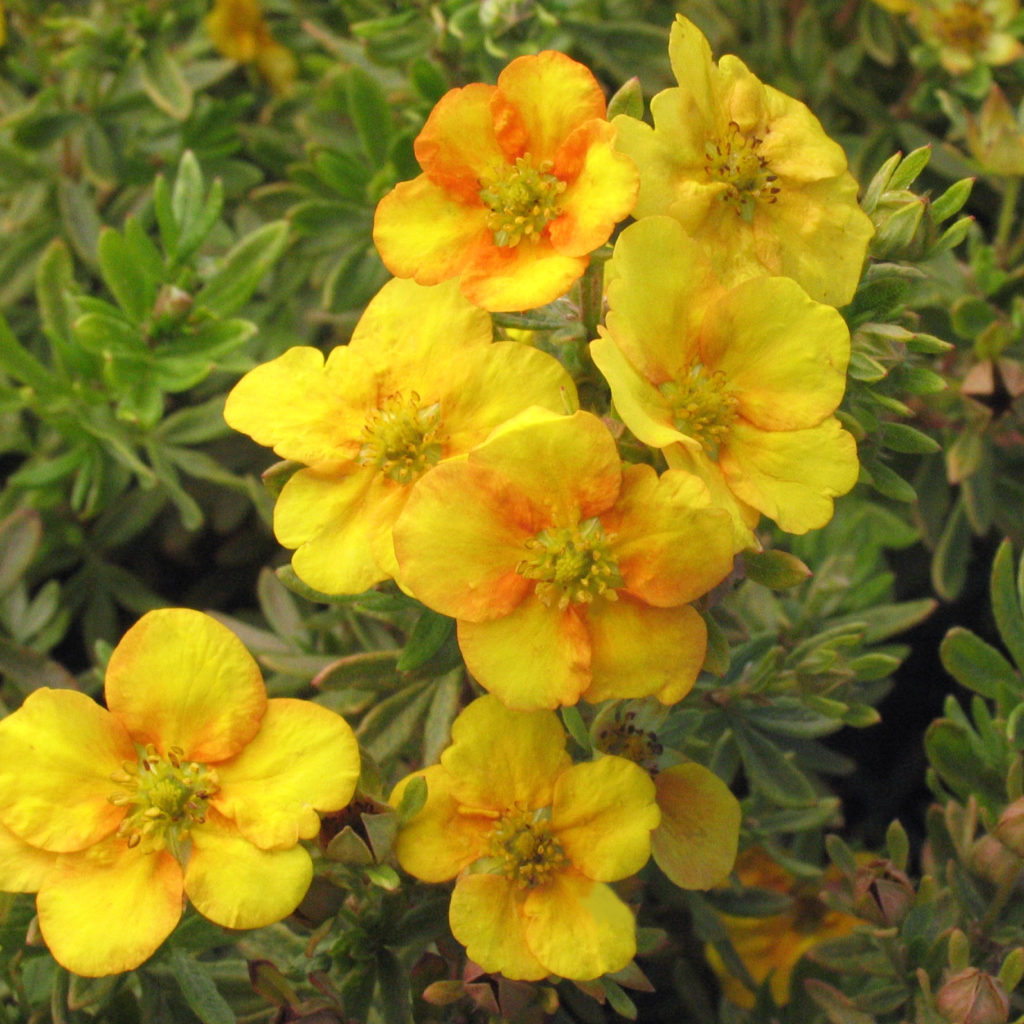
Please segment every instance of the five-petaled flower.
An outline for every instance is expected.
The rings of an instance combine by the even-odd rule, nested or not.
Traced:
[[[616,410],[630,430],[644,443],[665,450],[670,465],[698,475],[708,487],[716,504],[731,511],[739,545],[757,546],[752,530],[763,512],[787,532],[800,533],[823,526],[833,515],[833,498],[850,490],[859,476],[856,443],[833,414],[843,395],[850,350],[849,330],[840,314],[830,306],[812,301],[796,283],[786,278],[754,277],[728,289],[718,281],[701,248],[673,218],[652,216],[631,225],[620,237],[608,268],[608,323],[590,349],[595,362],[610,383]]]
[[[554,357],[518,342],[492,342],[491,316],[461,296],[454,281],[428,288],[407,280],[393,280],[369,303],[348,345],[335,348],[326,361],[318,349],[300,346],[249,372],[229,394],[225,409],[226,422],[285,457],[305,465],[286,482],[274,510],[274,533],[284,546],[296,549],[292,566],[303,582],[325,593],[360,593],[397,572],[391,530],[415,482],[431,469],[483,442],[492,429],[528,406],[541,405],[559,412],[576,406],[574,382]]]
[[[242,62],[255,64],[276,92],[285,93],[290,89],[298,70],[295,58],[291,51],[275,39],[265,21],[263,11],[258,0],[217,0],[205,21],[205,27],[216,48],[228,58]]]
[[[631,160],[613,149],[615,130],[606,118],[606,105],[600,86],[587,68],[558,52],[547,51],[513,60],[499,75],[496,86],[477,83],[448,92],[436,105],[414,145],[423,174],[399,185],[378,204],[373,238],[386,266],[394,274],[428,285],[456,277],[466,297],[486,309],[508,311],[540,306],[562,296],[586,269],[590,253],[606,242],[615,224],[630,214],[638,189],[637,172]]]
[[[718,275],[729,283],[764,273],[793,277],[816,300],[838,306],[849,302],[856,290],[873,226],[857,203],[857,184],[847,169],[846,156],[804,104],[760,82],[737,57],[725,55],[716,66],[707,40],[693,24],[679,15],[671,31],[669,54],[679,86],[659,93],[650,101],[655,128],[625,114],[615,118],[618,148],[635,159],[642,179],[634,217],[667,214],[676,218],[709,255]]]
[[[394,529],[400,584],[430,608],[457,619],[458,640],[467,666],[480,683],[510,707],[528,710],[592,701],[653,695],[665,703],[676,703],[691,689],[706,655],[706,626],[691,603],[715,586],[732,570],[735,547],[728,514],[711,507],[706,487],[690,474],[670,471],[659,477],[651,465],[622,465],[613,437],[598,417],[582,411],[566,417],[531,408],[500,428],[464,458],[438,467],[418,483]]]
[[[403,869],[424,881],[439,882],[457,878],[448,916],[453,934],[466,947],[468,956],[486,970],[520,980],[538,980],[550,974],[583,981],[625,968],[636,952],[633,914],[608,884],[639,872],[650,856],[650,834],[660,821],[653,784],[645,772],[627,759],[609,755],[574,766],[565,748],[565,735],[556,715],[550,711],[516,712],[507,709],[491,695],[470,703],[452,725],[452,745],[441,755],[441,762],[401,781],[390,799],[397,806],[408,783],[418,775],[427,782],[426,805],[399,831],[394,850]]]
[[[257,664],[234,634],[212,618],[186,608],[150,611],[127,632],[110,657],[105,680],[106,709],[78,691],[39,689],[0,724],[0,890],[35,892],[41,934],[58,962],[79,975],[98,976],[131,970],[147,959],[173,930],[181,914],[184,894],[204,916],[228,928],[259,928],[289,915],[304,896],[312,877],[312,860],[299,841],[317,835],[320,811],[339,810],[351,800],[360,769],[358,747],[349,725],[336,713],[306,700],[269,699]]]

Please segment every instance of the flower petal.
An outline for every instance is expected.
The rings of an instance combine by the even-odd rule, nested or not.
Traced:
[[[279,698],[269,701],[258,733],[238,755],[216,766],[220,789],[211,801],[218,811],[232,820],[243,837],[263,850],[293,847],[299,839],[313,838],[320,830],[319,812],[338,810],[346,806],[352,798],[360,772],[359,748],[349,724],[339,714],[309,701]]]
[[[531,951],[550,973],[574,980],[589,980],[624,968],[636,953],[635,921],[631,911],[608,885],[590,880],[572,871],[563,871],[554,876],[547,885],[528,892],[524,906],[526,940]]]
[[[105,692],[108,709],[118,717],[138,744],[153,743],[162,754],[174,747],[180,748],[184,761],[217,762],[235,755],[258,732],[267,701],[266,691],[258,665],[235,634],[212,617],[191,609],[175,608],[150,611],[126,632],[112,654],[106,671]]]
[[[257,928],[279,921],[293,912],[309,888],[313,873],[311,857],[302,845],[283,850],[261,850],[211,816],[206,825],[198,827],[192,831],[192,850],[185,874],[184,889],[197,910],[216,924],[235,929]]]
[[[684,763],[659,773],[654,781],[662,820],[651,839],[652,853],[658,866],[675,884],[685,889],[707,889],[723,883],[732,869],[736,854],[741,814],[739,803],[725,784],[713,773],[697,763]]]
[[[29,845],[4,826],[0,825],[0,892],[35,892],[39,890],[47,874],[54,865],[59,855]]]
[[[457,628],[458,641],[467,667],[480,684],[511,708],[527,711],[575,704],[590,682],[590,642],[586,626],[572,607],[563,610],[545,605],[531,593],[512,611],[503,617],[480,622],[459,621]]]
[[[555,779],[570,766],[571,760],[565,749],[565,734],[557,716],[549,711],[518,712],[505,707],[495,696],[485,695],[469,704],[452,724],[452,744],[441,756],[441,763],[452,778],[452,792],[465,808],[482,808],[500,812],[516,806],[527,809],[538,809],[550,806]]]
[[[491,874],[469,874],[459,878],[452,896],[449,912],[449,920],[454,937],[465,946],[468,957],[487,972],[500,973],[511,980],[538,981],[551,972],[534,957],[526,941],[521,908],[521,897],[505,877]]]
[[[29,695],[19,710],[0,721],[0,821],[18,837],[36,847],[59,853],[83,850],[113,832],[125,815],[125,808],[113,806],[107,799],[118,790],[111,777],[125,761],[136,762],[136,750],[120,721],[85,695],[76,691],[42,688]]]
[[[637,873],[650,857],[651,832],[658,824],[661,815],[655,800],[655,786],[646,772],[632,761],[613,755],[605,755],[594,761],[575,764],[559,775],[555,784],[551,816],[552,832],[576,870],[595,881],[616,881]]]
[[[180,918],[182,909],[182,871],[176,860],[166,852],[144,853],[120,841],[110,839],[82,852],[60,856],[37,895],[37,908],[41,933],[56,961],[77,975],[93,977],[130,971],[147,960],[170,934]]]
[[[655,695],[662,703],[677,703],[692,689],[705,658],[707,631],[703,619],[690,605],[668,608],[652,607],[624,596],[615,602],[596,602],[590,606],[587,621],[591,646],[591,685],[583,692],[583,698],[592,704],[608,699],[626,699]]]
[[[515,246],[499,247],[492,242],[478,247],[466,262],[461,279],[462,291],[469,300],[487,310],[508,312],[526,310],[544,305],[562,296],[583,273],[588,265],[588,256],[565,255],[555,251],[548,237],[543,236],[537,241],[524,240]]]

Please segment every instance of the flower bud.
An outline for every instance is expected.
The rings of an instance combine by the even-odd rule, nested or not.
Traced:
[[[1024,173],[1024,131],[1005,95],[998,85],[993,85],[977,119],[967,114],[967,145],[972,155],[987,172],[1001,175],[1018,176]]]
[[[1021,859],[994,835],[984,835],[972,845],[968,858],[968,862],[972,870],[988,881],[996,885],[1007,884],[1020,873]]]
[[[1005,1024],[1009,1018],[1009,998],[998,979],[974,967],[968,967],[949,976],[937,993],[936,1005],[941,1015],[954,1024]]]
[[[1016,800],[1005,809],[1000,817],[995,830],[995,835],[1002,844],[1019,856],[1024,856],[1024,797]]]
[[[858,916],[884,928],[901,923],[915,900],[915,890],[908,876],[887,859],[876,859],[858,867],[853,884],[853,912]]]

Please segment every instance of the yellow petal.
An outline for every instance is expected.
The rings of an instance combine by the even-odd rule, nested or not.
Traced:
[[[220,789],[212,800],[213,806],[234,822],[243,837],[262,849],[279,849],[294,846],[299,839],[313,838],[320,830],[319,812],[339,810],[351,801],[360,772],[359,748],[349,725],[339,714],[309,701],[278,698],[269,701],[258,733],[237,756],[216,766]]]
[[[32,846],[20,839],[6,827],[0,825],[0,892],[36,892],[42,885],[46,875],[55,864],[58,854],[48,852]]]
[[[556,251],[546,236],[537,241],[523,241],[514,246],[499,247],[491,243],[481,247],[466,264],[461,279],[461,290],[469,300],[487,310],[508,312],[525,310],[547,304],[562,296],[585,271],[588,261],[588,256],[564,255]]]
[[[258,732],[267,701],[266,691],[258,665],[235,634],[211,617],[191,609],[175,608],[150,611],[126,632],[112,654],[106,671],[105,692],[108,709],[118,717],[138,744],[152,743],[164,754],[172,747],[180,748],[186,761],[215,762],[233,756]]]
[[[655,787],[647,773],[631,761],[612,755],[605,755],[597,760],[574,765],[559,775],[555,785],[551,817],[552,832],[564,850],[574,868],[589,878],[599,881],[616,881],[634,874],[645,865],[650,855],[651,831],[658,825],[660,814],[655,799]]]
[[[654,695],[664,703],[676,703],[692,689],[705,658],[707,630],[702,618],[690,605],[668,608],[652,607],[624,596],[619,601],[595,603],[590,606],[587,619],[591,648],[591,672],[593,681],[582,697],[593,704],[608,699],[628,699]]]
[[[449,920],[454,937],[466,947],[468,957],[488,972],[501,974],[512,980],[539,981],[550,972],[533,954],[526,942],[519,894],[503,876],[487,874],[468,874],[459,879],[454,890],[449,911]]]
[[[693,102],[703,122],[712,123],[716,118],[717,112],[715,105],[717,90],[715,80],[717,76],[710,46],[705,36],[696,25],[678,13],[670,31],[669,54],[672,69],[680,88]]]
[[[468,669],[482,686],[511,708],[527,711],[575,704],[591,682],[590,665],[590,641],[586,626],[572,607],[562,611],[555,607],[548,607],[531,594],[504,617],[481,622],[459,621],[457,631],[459,645]]]
[[[723,373],[729,390],[737,402],[737,412],[755,426],[767,430],[796,430],[812,427],[834,412],[843,395],[850,350],[849,331],[841,315],[831,306],[811,301],[799,284],[787,278],[754,278],[732,289],[709,309],[701,336],[701,349],[708,371]]]
[[[472,702],[456,719],[452,728],[453,744],[441,755],[441,763],[452,778],[452,793],[465,808],[482,808],[500,812],[516,805],[527,810],[550,806],[555,779],[572,763],[565,749],[565,734],[556,715],[548,711],[525,712],[509,710],[495,696],[485,695]]]
[[[442,882],[451,879],[463,869],[487,854],[498,809],[488,807],[466,808],[456,792],[464,789],[471,800],[474,795],[471,785],[453,777],[442,765],[435,765],[402,779],[392,793],[388,803],[397,808],[409,782],[421,776],[427,784],[427,799],[423,808],[410,820],[400,827],[393,846],[395,855],[404,870],[415,877],[427,882]]]
[[[43,689],[31,693],[19,710],[0,721],[0,821],[18,837],[36,847],[54,852],[71,852],[89,847],[114,831],[124,817],[125,809],[113,806],[107,799],[118,790],[111,777],[125,761],[136,762],[136,750],[120,721],[89,698],[75,691]]]
[[[224,927],[239,929],[259,928],[283,919],[295,909],[307,891],[313,875],[312,861],[305,847],[297,846],[283,850],[261,850],[211,816],[210,822],[192,831],[192,850],[185,874],[184,889],[193,904],[205,917]]]
[[[832,417],[816,427],[805,430],[778,432],[760,431],[741,422],[734,426],[727,448],[721,452],[720,463],[729,487],[743,501],[769,516],[786,532],[801,534],[824,525],[832,518],[834,497],[847,493],[856,482],[859,470],[855,439]]]
[[[678,764],[655,777],[658,805],[661,810],[661,822],[651,838],[652,853],[658,866],[675,884],[685,889],[707,889],[723,883],[732,869],[736,854],[741,814],[739,803],[727,787],[714,773],[695,763]]]
[[[60,856],[37,894],[37,907],[41,934],[57,962],[77,975],[93,977],[130,971],[149,958],[177,925],[182,909],[182,871],[176,860],[165,852],[146,854],[119,841],[108,840],[85,851]]]
[[[572,871],[563,871],[553,877],[547,885],[528,892],[525,900],[526,938],[529,948],[548,972],[573,980],[589,980],[624,968],[636,953],[635,922],[632,912],[606,884],[592,881]]]

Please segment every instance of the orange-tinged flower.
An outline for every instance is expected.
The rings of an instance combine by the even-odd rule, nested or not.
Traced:
[[[620,235],[609,269],[607,326],[590,346],[593,359],[610,383],[616,411],[642,442],[665,450],[670,465],[698,475],[710,489],[713,501],[730,511],[740,546],[756,544],[752,530],[762,512],[791,533],[802,533],[825,524],[833,514],[833,498],[850,490],[858,476],[856,443],[833,415],[843,395],[851,342],[845,322],[833,307],[813,301],[788,278],[753,277],[729,289],[720,283],[698,244],[673,218],[652,216],[631,225]]]
[[[41,689],[30,695],[20,709],[0,722],[0,890],[36,892],[40,931],[57,961],[76,974],[95,977],[130,970],[149,958],[181,918],[183,894],[210,920],[229,928],[258,928],[287,916],[302,899],[312,878],[312,860],[299,842],[319,832],[318,811],[338,810],[350,801],[360,769],[358,746],[346,721],[330,710],[299,699],[268,699],[258,666],[234,634],[210,617],[186,608],[149,612],[126,633],[110,657],[105,682],[106,709],[76,691]]]
[[[457,878],[449,913],[453,936],[466,947],[468,956],[488,972],[499,972],[514,980],[538,980],[550,974],[583,981],[626,967],[636,952],[634,915],[607,884],[639,872],[650,856],[650,833],[660,820],[652,783],[644,771],[630,761],[610,755],[574,766],[565,750],[565,735],[556,715],[550,711],[518,712],[507,709],[494,696],[484,696],[471,703],[453,723],[451,744],[438,764],[401,781],[390,799],[397,806],[408,782],[419,775],[427,782],[427,803],[399,832],[393,848],[403,869],[430,883]]]
[[[291,51],[275,40],[264,20],[262,9],[258,0],[217,0],[205,20],[206,30],[217,49],[229,59],[256,65],[276,92],[288,92],[297,73],[297,64]]]
[[[737,860],[736,876],[744,886],[772,890],[792,897],[791,907],[783,913],[764,917],[721,916],[729,939],[752,980],[759,985],[768,978],[773,1001],[781,1007],[789,1001],[791,976],[799,960],[816,946],[826,941],[843,937],[864,922],[852,915],[829,909],[819,898],[820,890],[799,881],[770,857],[763,849],[755,847],[744,851]],[[754,993],[738,979],[730,974],[715,949],[709,945],[706,950],[709,962],[719,978],[724,994],[729,1001],[744,1008],[753,1007],[755,1000]],[[826,871],[826,886],[830,880]]]
[[[427,470],[463,453],[485,439],[492,429],[532,404],[556,410],[574,409],[577,400],[572,380],[555,358],[517,342],[493,342],[490,316],[461,296],[455,281],[428,288],[407,280],[392,280],[368,305],[347,346],[335,348],[326,361],[317,348],[298,347],[248,373],[229,394],[225,410],[226,422],[287,458],[307,466],[289,479],[276,502],[274,532],[284,546],[297,549],[292,559],[296,574],[310,586],[327,593],[359,593],[397,572],[391,530],[414,484]]]
[[[542,305],[564,294],[585,270],[590,253],[606,242],[615,224],[630,214],[639,184],[633,162],[613,149],[615,130],[607,120],[604,96],[591,71],[560,52],[548,51],[511,61],[494,86],[478,83],[448,92],[436,105],[414,145],[423,175],[400,184],[377,205],[373,238],[390,272],[428,285],[456,277],[466,297],[488,310],[520,310]]]
[[[732,568],[735,547],[727,515],[710,507],[705,487],[689,474],[670,472],[659,477],[649,465],[622,466],[612,435],[598,418],[584,411],[561,417],[536,408],[507,423],[464,458],[438,467],[419,482],[394,530],[400,584],[430,608],[457,619],[459,643],[467,666],[480,683],[511,707],[528,710],[620,697],[654,696],[674,704],[691,689],[705,656],[706,627],[690,604],[722,580]]]
[[[710,257],[718,275],[729,284],[764,273],[793,277],[815,299],[838,306],[849,302],[856,289],[873,229],[870,219],[857,205],[857,184],[847,170],[846,156],[804,104],[760,82],[737,57],[726,55],[715,65],[707,40],[693,24],[678,14],[670,36],[669,54],[679,86],[659,93],[651,101],[654,128],[626,115],[615,118],[618,148],[635,159],[642,180],[634,216],[666,214],[676,217]]]

